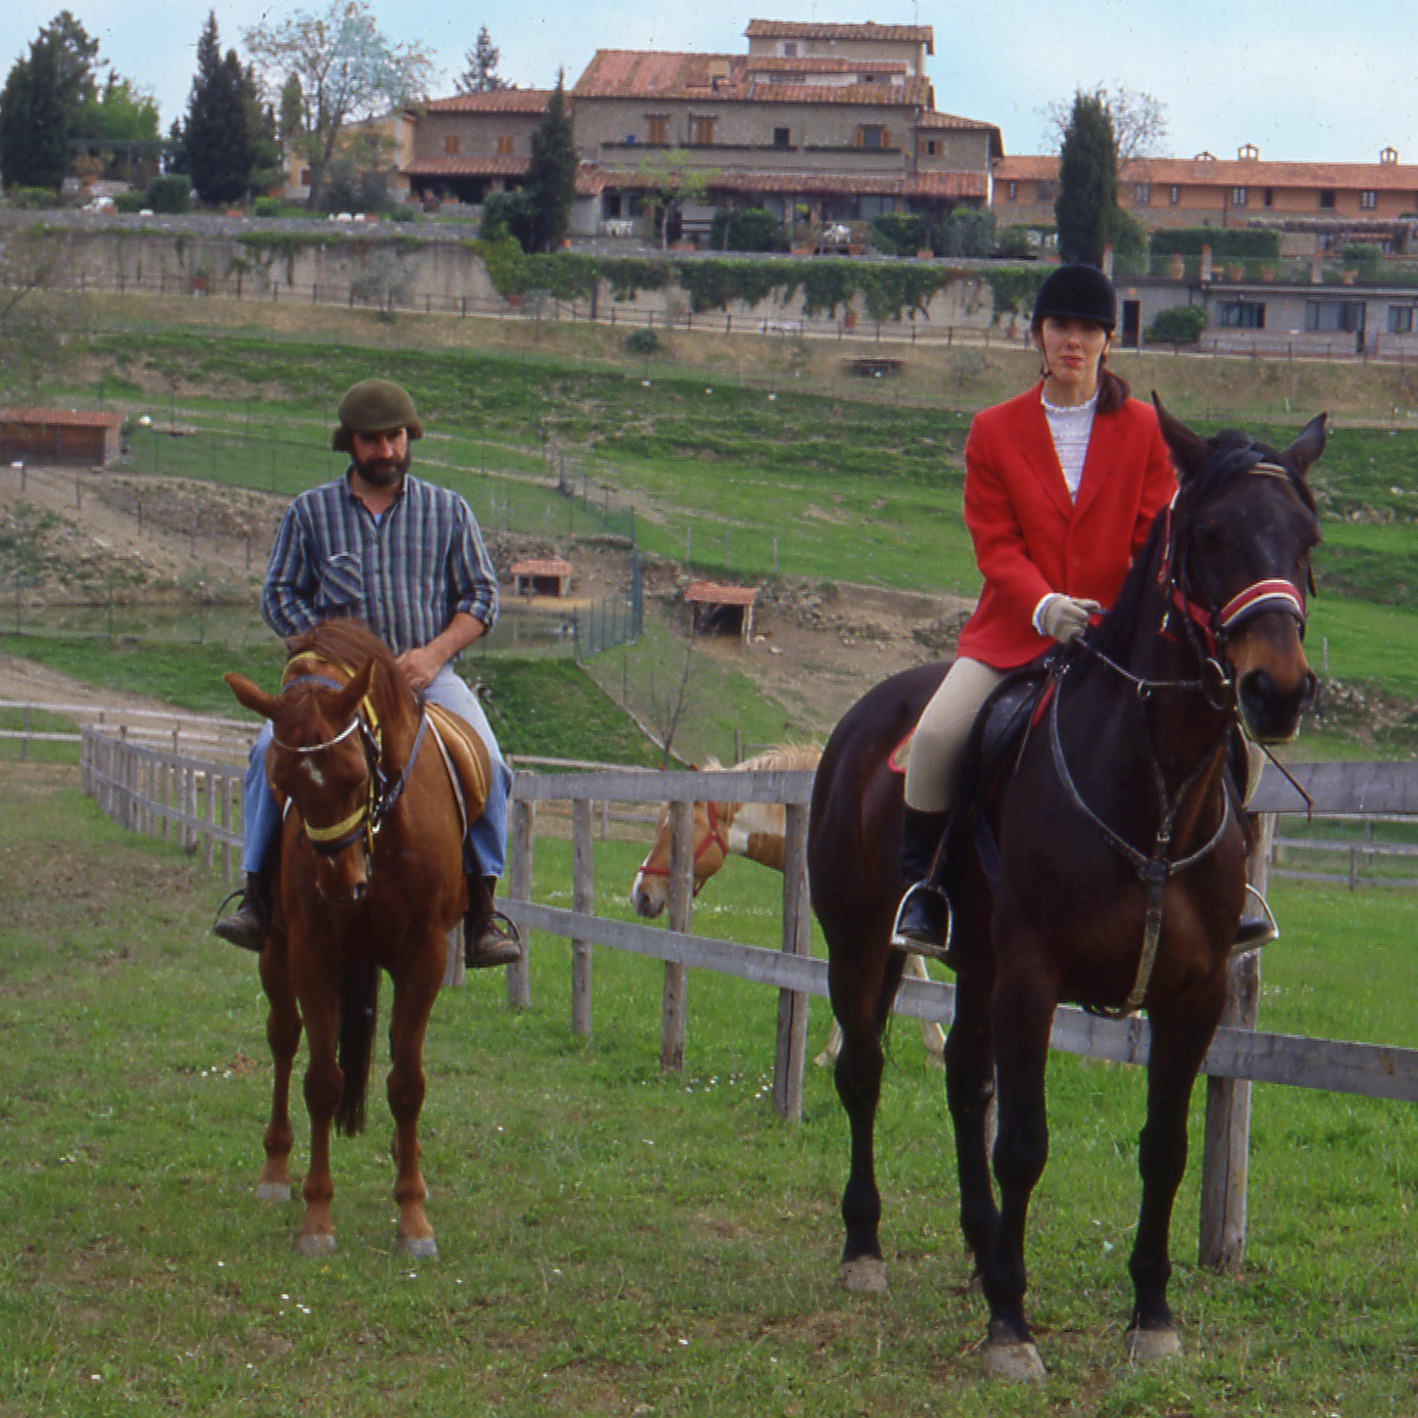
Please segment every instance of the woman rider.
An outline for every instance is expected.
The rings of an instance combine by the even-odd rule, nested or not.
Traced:
[[[1042,380],[1026,392],[975,416],[966,443],[964,514],[984,584],[979,603],[960,635],[957,658],[925,710],[911,742],[907,764],[901,858],[906,889],[893,933],[893,945],[938,955],[948,940],[950,908],[941,885],[944,863],[936,861],[956,794],[965,743],[980,706],[1005,673],[1085,631],[1091,614],[1111,605],[1155,516],[1175,491],[1175,472],[1153,408],[1131,397],[1127,384],[1104,366],[1116,316],[1116,296],[1109,278],[1091,266],[1070,263],[1053,271],[1038,292],[1030,332],[1042,355]]]

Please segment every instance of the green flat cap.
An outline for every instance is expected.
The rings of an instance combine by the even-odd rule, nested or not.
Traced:
[[[400,428],[406,429],[410,441],[422,437],[422,427],[412,398],[403,388],[389,381],[378,379],[369,379],[355,384],[343,396],[338,407],[339,426],[334,432],[332,443],[336,451],[350,452],[353,433],[375,433]]]

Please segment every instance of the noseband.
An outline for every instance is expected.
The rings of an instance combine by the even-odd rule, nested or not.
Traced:
[[[716,805],[712,802],[705,803],[709,832],[694,850],[691,863],[696,866],[700,858],[712,844],[717,844],[725,859],[729,854],[728,843],[718,823],[718,815]],[[671,871],[667,868],[651,866],[648,856],[640,869],[640,875],[669,877]],[[696,877],[693,886],[693,895],[697,897],[704,881]]]

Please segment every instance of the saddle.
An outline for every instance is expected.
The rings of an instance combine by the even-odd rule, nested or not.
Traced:
[[[433,735],[452,785],[460,816],[463,836],[466,841],[469,826],[481,816],[488,796],[491,773],[491,760],[486,746],[469,725],[439,705],[425,703],[425,708]]]

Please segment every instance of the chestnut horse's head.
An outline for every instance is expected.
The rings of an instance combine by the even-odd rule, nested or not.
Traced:
[[[1306,473],[1324,449],[1325,415],[1313,419],[1289,447],[1281,451],[1230,430],[1206,441],[1165,411],[1154,394],[1161,426],[1177,466],[1179,489],[1170,512],[1164,566],[1171,579],[1173,606],[1235,687],[1237,709],[1248,737],[1261,744],[1292,739],[1318,685],[1303,650],[1308,594],[1314,591],[1310,560],[1321,534]]]
[[[322,675],[304,675],[288,679],[279,695],[269,695],[240,674],[224,676],[238,702],[273,722],[274,736],[267,760],[268,775],[277,795],[289,800],[304,826],[304,833],[314,853],[314,881],[319,894],[330,902],[357,902],[365,897],[370,871],[371,809],[375,799],[377,754],[371,730],[361,708],[369,694],[375,663],[369,659],[343,685]]]
[[[632,886],[631,901],[637,914],[648,919],[660,915],[668,901],[671,846],[670,811],[668,803],[660,810],[654,842],[637,872]],[[722,868],[728,856],[728,846],[721,806],[711,803],[696,802],[693,806],[692,842],[694,894],[698,894],[704,884]]]

